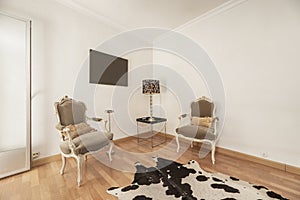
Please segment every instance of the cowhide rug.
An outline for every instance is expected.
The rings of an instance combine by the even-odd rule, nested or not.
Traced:
[[[236,178],[217,173],[215,174],[209,173],[202,170],[197,162],[193,160],[184,165],[173,161],[161,158],[154,158],[156,162],[156,167],[145,167],[139,163],[136,163],[136,171],[133,182],[129,185],[124,187],[112,187],[107,190],[108,193],[117,197],[121,200],[166,200],[170,199],[193,200],[233,200],[237,199],[242,200],[273,200],[278,199],[283,200],[287,199],[263,186],[251,184]]]

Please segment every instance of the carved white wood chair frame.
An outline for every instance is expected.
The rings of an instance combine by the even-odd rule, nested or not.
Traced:
[[[110,161],[112,161],[112,155],[111,157],[113,147],[114,145],[112,140],[113,136],[113,133],[109,132],[107,128],[107,120],[104,121],[105,125],[105,132],[98,132],[96,129],[93,133],[101,134],[105,134],[106,140],[108,140],[106,145],[101,146],[99,149],[95,150],[87,150],[87,152],[83,153],[78,153],[77,151],[78,144],[76,147],[76,145],[70,134],[70,130],[67,126],[69,125],[63,124],[62,123],[62,119],[59,113],[59,106],[64,103],[68,101],[74,103],[81,103],[84,107],[84,115],[86,110],[85,106],[82,102],[76,101],[66,96],[59,101],[60,102],[55,102],[56,115],[59,123],[57,124],[56,128],[59,130],[62,142],[66,142],[70,152],[66,153],[62,151],[62,148],[60,148],[60,152],[62,157],[62,166],[60,170],[60,174],[63,176],[66,163],[66,158],[73,158],[76,160],[77,164],[77,182],[78,186],[80,186],[82,181],[82,166],[83,160],[87,160],[87,155],[96,153],[100,151],[104,148],[108,146],[109,146],[108,155]],[[95,118],[97,117],[90,118],[85,115],[85,117],[84,121],[87,120],[92,120],[97,122],[101,122],[103,120],[100,118]]]
[[[191,147],[193,147],[193,142],[209,143],[211,147],[211,155],[212,163],[215,164],[215,150],[217,138],[217,125],[218,117],[215,116],[215,112],[216,108],[215,104],[209,99],[208,98],[204,96],[196,100],[191,103],[191,110],[190,121],[188,125],[184,126],[182,126],[182,123],[183,119],[189,116],[188,114],[183,114],[178,117],[179,121],[179,123],[176,129],[176,133],[177,151],[178,153],[180,148],[179,137],[192,141],[191,142]],[[204,129],[206,133],[201,137],[197,138],[195,134],[193,134],[190,137],[182,134],[183,132],[182,131],[189,130],[189,128],[191,128],[196,125],[191,125],[192,117],[196,115],[195,114],[192,109],[194,109],[192,107],[193,103],[201,103],[199,102],[204,101],[208,103],[212,106],[211,109],[211,113],[209,117],[211,117],[211,128],[207,129],[203,128],[201,128],[202,131]],[[194,128],[192,132],[196,132]],[[200,106],[199,105],[199,110],[201,110]],[[199,112],[199,116],[195,117],[200,117],[200,113]],[[196,129],[197,132],[199,129]],[[199,124],[199,128],[201,127]]]

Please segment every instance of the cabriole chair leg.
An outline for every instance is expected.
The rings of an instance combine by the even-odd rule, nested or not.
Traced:
[[[211,155],[212,163],[215,164],[215,143],[212,143]]]
[[[112,156],[111,153],[112,155],[112,150],[114,145],[113,142],[110,142],[108,154],[110,162],[111,160],[112,162]]]
[[[65,156],[61,155],[62,159],[62,168],[61,166],[60,174],[63,175],[64,173],[65,166],[66,164],[66,160]]]
[[[177,154],[179,152],[180,146],[179,141],[179,137],[177,133],[176,137],[177,149]]]
[[[80,187],[82,178],[82,159],[83,159],[81,155],[80,155],[76,158],[77,162],[77,166],[78,174],[77,181],[78,187]]]

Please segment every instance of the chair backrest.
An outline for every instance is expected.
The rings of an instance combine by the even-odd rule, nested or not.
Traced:
[[[214,103],[209,99],[205,97],[202,97],[198,99],[197,100],[192,102],[191,105],[191,117],[214,117]]]
[[[60,100],[61,101],[54,103],[60,125],[65,126],[67,126],[71,124],[78,124],[84,122],[86,122],[86,108],[85,104],[79,101],[74,100],[65,96],[65,97]]]

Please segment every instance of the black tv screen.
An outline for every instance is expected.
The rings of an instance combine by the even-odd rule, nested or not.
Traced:
[[[90,83],[100,84],[111,85],[128,86],[128,60],[123,58],[118,57],[90,49],[89,61],[90,71]]]

